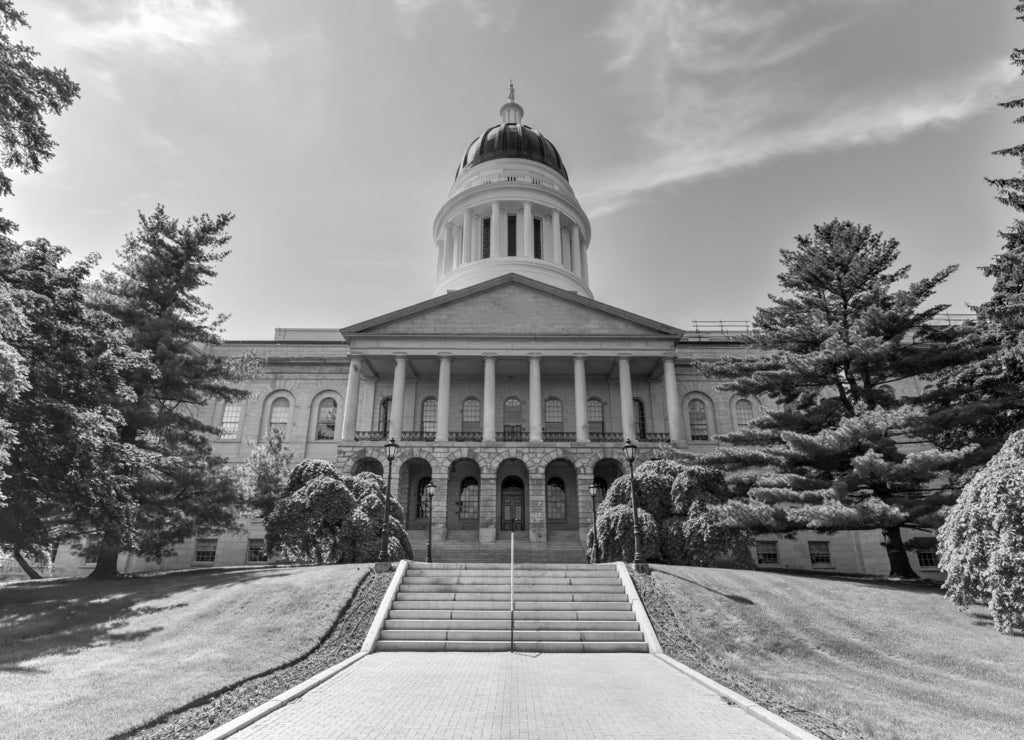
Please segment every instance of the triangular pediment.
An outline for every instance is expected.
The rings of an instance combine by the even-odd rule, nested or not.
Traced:
[[[678,338],[683,331],[519,275],[504,276],[432,299],[343,329],[342,333],[348,340],[361,336],[503,336],[560,337],[564,336]]]

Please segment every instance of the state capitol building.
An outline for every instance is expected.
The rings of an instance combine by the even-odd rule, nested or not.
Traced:
[[[431,299],[339,329],[277,329],[272,341],[229,341],[211,350],[219,354],[256,353],[264,358],[263,374],[245,386],[251,395],[241,403],[212,403],[199,410],[203,421],[222,429],[213,451],[236,464],[249,458],[252,442],[279,428],[296,458],[326,459],[348,474],[369,471],[386,475],[385,441],[398,441],[391,494],[405,507],[408,532],[418,559],[425,559],[428,518],[424,486],[434,482],[432,546],[434,561],[507,560],[509,534],[516,532],[517,559],[583,563],[588,532],[593,524],[590,484],[605,488],[627,469],[622,449],[626,438],[638,444],[637,463],[657,455],[661,443],[698,452],[715,448],[715,436],[744,427],[771,401],[723,393],[696,369],[696,363],[746,351],[738,334],[681,330],[596,300],[589,287],[591,225],[570,184],[567,168],[553,142],[523,121],[524,113],[512,90],[495,123],[473,140],[459,161],[454,183],[432,226],[436,255],[435,287]],[[759,565],[886,575],[889,566],[879,530],[825,535],[802,533],[795,538],[761,537],[756,547]],[[186,541],[160,565],[123,553],[118,567],[127,572],[266,561],[261,521],[245,519],[246,531]],[[54,575],[73,575],[94,567],[63,545],[54,564]],[[939,577],[933,555],[920,550],[915,565],[924,576]]]

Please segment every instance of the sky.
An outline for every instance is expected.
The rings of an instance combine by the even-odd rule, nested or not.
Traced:
[[[1014,218],[983,178],[1016,174],[1021,163],[991,153],[1020,142],[1024,132],[997,102],[1024,96],[1024,81],[1007,60],[1021,29],[1009,0],[448,0],[18,0],[32,27],[17,37],[36,47],[43,65],[64,67],[81,86],[81,98],[61,116],[47,119],[60,148],[41,173],[14,176],[15,195],[0,202],[24,239],[44,237],[68,247],[77,258],[96,251],[108,267],[142,213],[162,202],[172,216],[233,212],[231,252],[205,296],[217,312],[230,315],[223,332],[226,339],[271,339],[275,327],[344,327],[431,297],[436,263],[431,223],[448,196],[458,162],[471,140],[496,122],[511,78],[527,122],[559,148],[578,198],[591,220],[590,283],[596,299],[685,330],[696,320],[745,320],[776,291],[780,249],[792,248],[794,237],[836,217],[869,225],[898,240],[913,277],[925,277],[954,262],[961,267],[935,297],[959,313],[989,297],[991,282],[978,271],[1001,248],[998,232]]]

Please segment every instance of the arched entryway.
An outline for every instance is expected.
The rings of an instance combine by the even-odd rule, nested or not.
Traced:
[[[599,461],[594,465],[593,472],[594,482],[601,489],[606,492],[615,479],[623,475],[624,473],[621,463],[617,460],[610,458],[606,458]]]
[[[556,532],[572,532],[574,537],[579,526],[578,491],[575,466],[567,460],[561,459],[550,462],[545,469],[545,509],[546,523],[549,539]]]
[[[449,466],[447,504],[447,539],[474,541],[478,539],[481,493],[479,464],[471,459],[458,459]]]
[[[529,509],[528,470],[522,461],[515,459],[502,461],[498,467],[496,479],[497,489],[497,535],[499,539],[508,539],[512,532],[526,532],[529,526]]]
[[[432,472],[430,464],[422,458],[412,458],[402,463],[399,472],[399,495],[405,509],[406,519],[406,526],[408,530],[426,530],[428,525],[428,502],[423,494],[426,484],[430,482],[432,477]]]
[[[356,461],[352,468],[352,475],[356,475],[360,473],[367,472],[373,473],[383,477],[384,472],[382,463],[377,459],[369,457],[365,457]]]

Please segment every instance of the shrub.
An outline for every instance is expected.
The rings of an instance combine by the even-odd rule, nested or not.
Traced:
[[[684,466],[672,483],[670,492],[672,512],[675,517],[688,516],[692,505],[697,502],[707,505],[722,503],[728,499],[730,494],[724,475],[720,470],[706,466]]]
[[[635,478],[637,506],[644,509],[659,521],[672,514],[672,500],[671,493],[674,480],[686,466],[680,462],[672,460],[651,460],[638,464],[635,469]],[[621,505],[630,505],[630,478],[628,474],[615,479],[601,505],[608,508]]]
[[[362,473],[356,476],[342,475],[328,462],[316,460],[303,460],[290,474],[285,496],[277,501],[265,522],[268,551],[284,555],[294,561],[320,564],[331,563],[366,562],[377,559],[385,510],[383,478],[371,473]],[[400,504],[392,499],[388,512],[390,522],[389,555],[391,559],[413,558],[413,551],[403,525],[404,515]]]
[[[987,603],[997,629],[1002,632],[1024,631],[1024,430],[1011,435],[1000,451],[966,486],[938,532],[940,559],[939,567],[947,572],[945,587],[948,597],[962,610],[974,603]]]
[[[597,527],[598,538],[600,543],[601,557],[602,561],[632,561],[634,557],[634,542],[632,508],[628,505],[618,505],[605,508],[598,516]],[[660,560],[658,544],[658,529],[656,521],[648,512],[641,508],[637,510],[641,529],[640,542],[644,558],[648,560]]]

